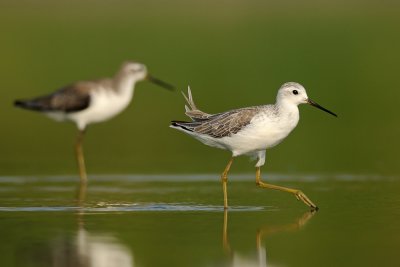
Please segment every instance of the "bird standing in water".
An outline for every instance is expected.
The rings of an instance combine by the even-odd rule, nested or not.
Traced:
[[[142,64],[134,62],[125,62],[113,78],[109,78],[91,81],[81,81],[62,88],[51,94],[34,98],[29,100],[16,100],[14,104],[18,107],[40,112],[58,121],[72,121],[77,125],[78,131],[78,135],[76,141],[75,149],[81,181],[86,182],[87,177],[82,146],[83,139],[86,128],[90,124],[105,121],[114,117],[120,113],[128,106],[132,99],[136,82],[146,80],[159,85],[167,89],[172,90],[172,86],[148,74],[146,66]]]
[[[227,189],[227,185],[228,173],[235,156],[246,155],[258,158],[256,165],[256,182],[257,186],[268,189],[273,189],[291,193],[295,195],[297,199],[302,201],[312,209],[315,210],[319,208],[300,190],[269,184],[261,181],[261,174],[260,167],[264,165],[265,161],[266,150],[275,146],[285,139],[288,135],[296,126],[299,120],[299,104],[309,104],[333,115],[337,117],[336,114],[324,108],[308,98],[306,91],[302,85],[294,82],[289,82],[282,85],[278,92],[275,104],[249,107],[232,110],[216,114],[208,114],[198,109],[193,100],[190,88],[188,90],[188,96],[184,95],[188,105],[185,106],[186,114],[192,120],[191,122],[177,121],[172,121],[170,126],[192,136],[206,145],[228,150],[232,152],[232,156],[221,176],[224,196],[224,209],[228,208]]]

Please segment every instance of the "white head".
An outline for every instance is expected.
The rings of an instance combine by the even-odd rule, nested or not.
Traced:
[[[140,81],[146,79],[148,73],[147,70],[146,66],[140,63],[132,62],[125,62],[122,66],[119,74],[125,77],[130,77],[137,81]]]
[[[147,68],[144,64],[133,62],[125,62],[122,66],[120,70],[117,75],[117,79],[121,81],[126,81],[134,83],[138,81],[147,80],[164,88],[169,90],[173,90],[174,88],[173,86],[156,78],[149,74]]]
[[[284,84],[283,84],[279,90],[278,92],[277,99],[277,103],[278,105],[282,104],[286,105],[288,104],[290,105],[309,104],[326,112],[337,117],[338,116],[334,113],[324,108],[315,102],[308,98],[305,88],[300,84],[295,82],[288,82]]]
[[[308,97],[305,89],[301,84],[294,82],[287,82],[281,86],[278,92],[277,98],[277,102],[279,103],[283,103],[283,102],[297,105],[302,104],[307,102]]]

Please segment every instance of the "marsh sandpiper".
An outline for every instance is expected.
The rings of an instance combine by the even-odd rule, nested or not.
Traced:
[[[173,90],[172,86],[148,74],[146,66],[142,64],[134,62],[125,62],[114,77],[90,81],[80,81],[64,87],[50,94],[27,100],[15,100],[15,106],[43,113],[55,120],[60,121],[72,121],[77,125],[78,131],[75,147],[75,149],[81,181],[86,181],[87,177],[82,145],[84,134],[88,125],[108,120],[120,113],[128,106],[132,99],[136,82],[144,80],[147,80],[168,89]]]
[[[261,175],[260,168],[265,162],[266,150],[275,146],[285,139],[288,135],[296,126],[299,120],[298,104],[309,104],[333,115],[337,117],[336,114],[324,108],[309,98],[303,86],[298,83],[293,82],[289,82],[282,85],[278,91],[276,103],[267,105],[257,106],[242,108],[216,114],[208,114],[198,109],[194,103],[190,88],[188,88],[188,96],[184,95],[188,105],[185,105],[186,115],[192,120],[191,122],[177,121],[172,121],[170,126],[192,136],[206,145],[228,150],[232,152],[232,156],[224,170],[221,177],[224,196],[224,209],[228,208],[227,185],[228,173],[234,158],[241,155],[247,155],[253,157],[258,158],[256,165],[256,185],[263,188],[278,190],[291,193],[295,195],[297,199],[302,201],[313,210],[318,209],[316,205],[300,190],[269,184],[261,181]]]

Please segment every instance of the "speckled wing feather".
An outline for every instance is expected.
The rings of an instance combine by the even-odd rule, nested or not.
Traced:
[[[261,110],[261,106],[250,107],[246,108],[238,109],[216,114],[209,114],[199,110],[194,103],[190,87],[188,87],[188,93],[187,97],[182,91],[182,93],[187,103],[185,106],[185,114],[192,119],[192,122],[172,121],[171,127],[178,127],[190,132],[207,135],[216,138],[220,138],[234,134],[238,132],[251,122],[252,118]]]
[[[238,132],[251,122],[254,116],[260,111],[260,107],[247,107],[249,108],[238,109],[214,115],[212,115],[206,119],[202,121],[186,122],[188,123],[180,122],[172,122],[176,125],[181,127],[189,131],[192,131],[196,133],[207,135],[211,137],[218,138],[229,136]]]
[[[199,126],[194,129],[195,132],[208,135],[215,138],[220,138],[228,136],[235,134],[249,124],[252,119],[259,111],[259,107],[250,107],[248,108],[238,109],[215,115],[211,117],[206,121]]]

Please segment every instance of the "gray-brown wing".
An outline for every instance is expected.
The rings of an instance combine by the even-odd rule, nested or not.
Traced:
[[[215,138],[220,138],[224,137],[229,136],[238,132],[250,123],[253,118],[259,111],[259,107],[250,107],[248,108],[238,109],[214,115],[210,117],[205,121],[199,122],[198,126],[193,127],[193,131],[197,133],[204,134],[208,135]]]
[[[79,82],[74,84],[60,89],[52,94],[45,96],[38,97],[30,100],[19,100],[15,101],[15,105],[24,108],[32,110],[41,111],[52,111],[73,112],[82,110],[88,107],[90,103],[90,97],[89,90],[94,86],[93,82]]]

